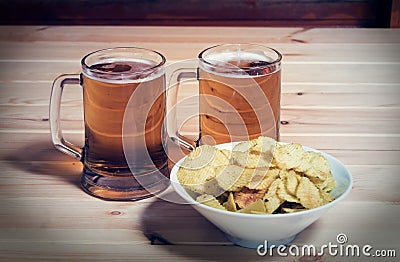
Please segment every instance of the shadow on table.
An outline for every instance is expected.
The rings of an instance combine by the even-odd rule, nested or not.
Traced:
[[[159,199],[149,205],[144,212],[141,221],[142,230],[152,245],[158,245],[169,252],[179,256],[209,261],[225,261],[229,258],[235,260],[239,258],[251,258],[252,261],[260,260],[265,261],[265,257],[259,257],[256,250],[235,246],[227,240],[223,233],[188,204],[176,204]],[[175,192],[168,192],[166,195],[168,199],[173,199],[177,196]]]
[[[50,140],[45,141],[30,143],[23,146],[6,155],[4,160],[9,161],[8,164],[18,169],[31,173],[49,176],[60,179],[78,187],[80,187],[80,175],[82,170],[82,166],[80,162],[76,161],[60,152],[54,147]]]

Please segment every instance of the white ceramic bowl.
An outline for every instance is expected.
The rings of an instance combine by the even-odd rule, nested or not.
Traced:
[[[231,212],[217,209],[199,203],[192,198],[179,182],[176,175],[180,165],[184,159],[179,160],[171,171],[170,177],[172,186],[177,193],[197,210],[201,214],[225,233],[228,239],[234,243],[241,246],[251,248],[256,248],[260,245],[267,243],[268,246],[275,245],[275,246],[288,244],[295,239],[296,235],[314,222],[324,214],[327,210],[335,205],[345,197],[350,191],[352,187],[352,176],[345,166],[337,159],[326,153],[307,147],[303,146],[305,151],[314,151],[322,153],[327,159],[331,166],[332,175],[337,182],[337,187],[330,192],[335,198],[335,200],[325,205],[312,209],[295,213],[277,214],[248,214]],[[217,145],[216,147],[222,149],[231,149],[233,145],[232,143]]]

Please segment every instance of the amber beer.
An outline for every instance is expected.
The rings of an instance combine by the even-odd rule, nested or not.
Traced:
[[[163,122],[165,115],[165,98],[164,91],[165,75],[161,72],[155,74],[151,72],[138,74],[125,80],[113,79],[116,73],[126,74],[144,71],[148,68],[155,66],[151,61],[138,60],[136,61],[117,61],[106,63],[94,64],[89,67],[91,75],[83,74],[83,91],[85,130],[84,161],[84,174],[82,183],[85,189],[90,191],[103,190],[106,198],[117,198],[118,195],[103,189],[102,186],[114,187],[123,192],[124,190],[134,198],[136,193],[139,197],[145,190],[146,186],[154,186],[159,182],[156,175],[144,177],[148,174],[156,171],[168,176],[167,156],[162,143],[163,127]],[[135,156],[130,156],[131,160],[129,167],[124,153],[123,142],[123,126],[124,116],[129,100],[134,93],[139,97],[135,100],[141,102],[130,107],[133,112],[133,125],[137,122],[139,126],[143,123],[145,128],[126,135],[130,138],[129,145],[135,149]],[[141,176],[140,183],[132,177]],[[139,87],[143,91],[135,93]],[[145,140],[145,146],[140,142]],[[119,177],[118,180],[111,177]]]
[[[94,76],[89,77],[83,74],[84,95],[85,141],[84,151],[85,167],[88,171],[94,170],[98,173],[115,176],[131,176],[130,170],[126,162],[123,149],[122,130],[124,115],[128,102],[131,96],[139,86],[143,89],[152,89],[154,93],[159,93],[158,97],[151,98],[149,92],[143,93],[147,96],[142,98],[143,104],[137,107],[138,111],[134,113],[136,118],[145,120],[145,129],[144,134],[147,147],[139,149],[138,155],[145,154],[145,150],[156,156],[154,159],[158,168],[166,164],[166,157],[163,148],[161,134],[162,125],[165,114],[165,101],[163,93],[163,88],[165,79],[163,73],[156,76],[152,76],[146,79],[144,75],[137,76],[142,79],[130,79],[126,81],[115,81],[111,78],[107,79],[107,75],[103,75],[101,79]],[[129,73],[129,71],[137,72],[152,65],[148,63],[133,61],[121,61],[116,62],[93,65],[89,68],[104,72],[114,72]],[[140,166],[135,166],[135,169],[144,171],[153,169],[154,163],[137,161]],[[140,108],[147,108],[151,108],[149,112],[139,112]]]
[[[169,185],[168,157],[164,145],[165,136],[164,125],[166,110],[165,57],[157,51],[135,47],[117,47],[94,51],[83,57],[81,61],[82,70],[81,74],[64,74],[57,77],[53,83],[50,101],[50,113],[49,118],[52,141],[55,147],[62,152],[82,162],[83,168],[81,179],[81,185],[84,191],[91,195],[108,200],[137,200],[152,196],[166,189]],[[83,149],[64,139],[61,125],[60,113],[63,89],[69,85],[81,85],[83,92],[85,138]]]
[[[261,135],[272,137],[278,141],[279,137],[281,84],[280,54],[272,49],[263,52],[258,49],[263,47],[248,45],[231,45],[226,47],[220,46],[206,50],[200,54],[199,78],[200,82],[200,137],[203,144],[215,144],[253,139]],[[218,49],[224,50],[219,53]],[[279,54],[274,58],[275,53]]]

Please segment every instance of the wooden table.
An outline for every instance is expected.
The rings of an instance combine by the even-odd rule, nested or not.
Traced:
[[[259,257],[255,250],[232,246],[222,233],[189,206],[175,204],[152,198],[136,202],[107,202],[88,196],[79,187],[81,164],[56,150],[49,139],[48,106],[52,81],[59,73],[80,73],[80,58],[91,51],[107,47],[122,46],[139,46],[161,51],[170,62],[195,58],[200,51],[214,44],[230,42],[253,42],[271,46],[283,52],[281,141],[298,142],[330,153],[346,164],[354,176],[354,186],[350,195],[299,235],[293,244],[301,245],[306,244],[319,246],[331,242],[335,244],[337,233],[346,233],[349,244],[370,245],[377,249],[395,249],[400,257],[400,208],[400,29],[340,29],[176,27],[13,27],[0,27],[0,108],[0,152],[1,158],[0,203],[0,261],[65,261],[168,260],[172,261],[207,260],[256,261],[277,260],[292,261],[306,259],[301,257]],[[73,142],[82,144],[83,134],[81,88],[67,88],[64,95],[62,116],[65,136]],[[345,257],[333,257],[326,254],[324,259],[343,261]],[[184,96],[198,90],[187,90]],[[393,257],[381,261],[394,261]],[[316,260],[322,257],[311,257]]]

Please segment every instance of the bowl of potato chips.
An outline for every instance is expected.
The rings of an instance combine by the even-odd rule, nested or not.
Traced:
[[[281,143],[267,137],[260,137],[249,141],[229,143],[213,146],[203,145],[198,147],[185,157],[176,163],[171,171],[170,177],[173,188],[187,203],[192,205],[197,211],[224,232],[229,240],[238,245],[250,248],[256,248],[260,245],[276,246],[289,243],[295,239],[296,235],[314,222],[330,208],[338,203],[350,192],[352,185],[352,176],[345,166],[337,159],[326,153],[295,143]]]

